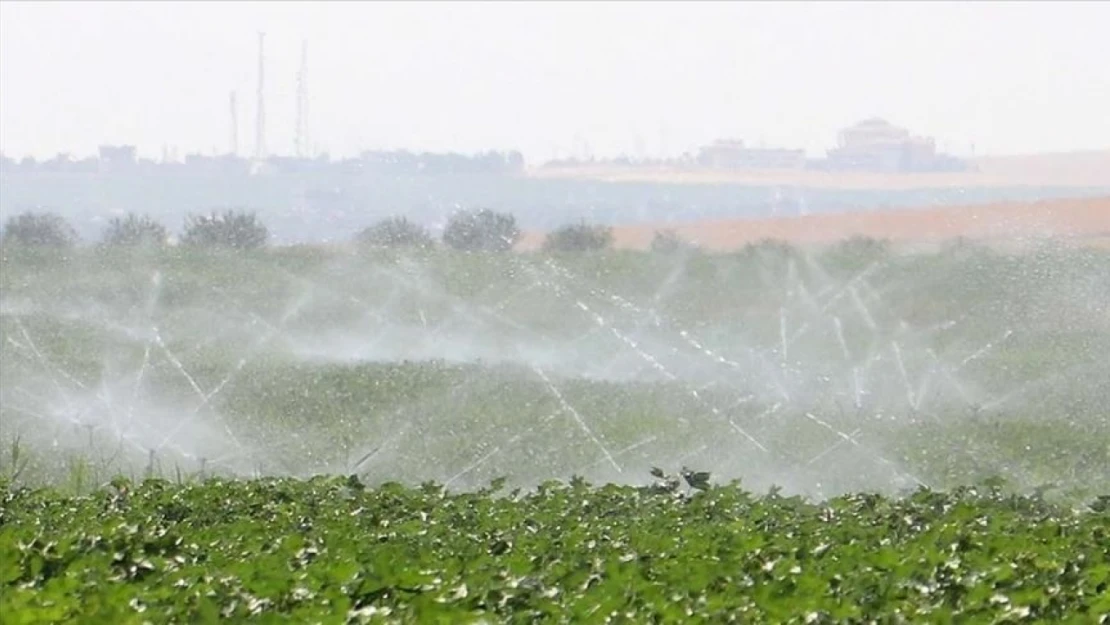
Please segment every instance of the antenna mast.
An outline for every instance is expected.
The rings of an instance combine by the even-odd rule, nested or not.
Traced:
[[[309,105],[307,76],[308,72],[307,49],[307,39],[302,44],[302,53],[301,64],[297,76],[296,116],[295,139],[295,152],[298,157],[305,158],[310,157],[312,153],[308,125],[308,109]]]
[[[258,74],[257,97],[256,126],[256,135],[255,156],[257,160],[263,160],[266,156],[265,131],[264,86],[264,39],[265,33],[259,31],[258,36],[259,47],[258,54]]]

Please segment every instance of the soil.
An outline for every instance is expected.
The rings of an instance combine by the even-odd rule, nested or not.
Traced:
[[[683,224],[638,224],[613,228],[614,247],[622,249],[647,249],[657,231],[671,230],[682,239],[708,250],[723,251],[737,249],[749,243],[773,239],[800,245],[832,243],[856,236],[884,239],[893,243],[926,244],[961,238],[988,243],[1012,244],[1053,238],[1105,246],[1110,239],[1110,195],[1103,197],[1055,200],[1025,203],[1006,203],[936,208],[865,211],[780,218],[696,221]],[[525,234],[519,245],[520,249],[537,249],[542,243],[544,233],[533,232]]]

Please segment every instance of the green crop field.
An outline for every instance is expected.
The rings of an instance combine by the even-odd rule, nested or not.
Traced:
[[[1106,486],[1110,475],[1110,252],[1050,245],[1012,253],[957,243],[929,252],[896,251],[870,241],[851,241],[828,249],[804,250],[767,242],[733,254],[610,252],[555,255],[375,252],[297,246],[248,252],[4,249],[0,270],[0,470],[7,494],[0,509],[0,564],[5,622],[81,621],[162,622],[229,617],[300,622],[399,621],[685,622],[702,620],[748,622],[1014,622],[1031,619],[1095,622],[1107,612]],[[707,492],[651,485],[654,468],[710,472]],[[508,497],[478,490],[498,479],[520,491]]]
[[[843,496],[818,504],[774,494],[756,498],[733,485],[712,487],[691,497],[664,476],[655,487],[548,483],[528,493],[445,493],[439,486],[408,488],[394,483],[368,490],[356,479],[210,481],[199,487],[152,480],[135,487],[121,479],[96,495],[75,499],[44,492],[10,491],[0,509],[0,578],[6,589],[0,603],[6,623],[282,622],[305,623],[411,622],[416,623],[545,622],[576,623],[810,623],[1105,622],[1110,611],[1110,509],[1075,514],[1036,499],[1007,496],[994,489],[918,493],[895,501],[876,495]]]

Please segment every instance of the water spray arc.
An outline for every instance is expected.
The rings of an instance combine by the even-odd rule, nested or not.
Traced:
[[[646,257],[625,276],[597,272],[592,259],[558,256],[452,257],[452,263],[402,254],[387,261],[338,256],[310,271],[238,261],[273,298],[259,306],[239,286],[213,287],[183,296],[182,285],[200,278],[172,265],[150,264],[124,314],[118,301],[102,301],[94,314],[40,296],[31,314],[7,298],[0,321],[3,338],[5,418],[68,432],[69,444],[91,448],[93,439],[106,439],[142,466],[171,466],[241,475],[357,471],[376,479],[437,480],[464,490],[501,474],[527,481],[585,473],[608,480],[636,481],[646,463],[696,463],[723,479],[736,475],[758,490],[770,482],[812,494],[864,488],[891,490],[946,486],[936,466],[955,461],[1001,472],[1029,484],[1041,478],[1012,456],[1005,440],[961,438],[964,428],[992,427],[999,416],[1016,418],[1034,402],[1071,379],[1014,380],[1000,362],[1012,367],[1040,330],[1020,316],[1000,318],[952,297],[955,308],[934,304],[951,286],[924,292],[903,272],[923,261],[934,272],[950,261],[871,259],[840,266],[819,255],[770,248],[737,258],[696,258],[681,266]],[[57,324],[114,338],[78,359],[57,351]],[[1076,363],[1075,375],[1089,375],[1105,365]]]

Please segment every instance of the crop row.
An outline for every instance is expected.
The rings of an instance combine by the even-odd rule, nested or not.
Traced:
[[[1105,497],[1081,512],[1056,508],[1037,498],[1008,496],[990,485],[944,493],[922,490],[900,500],[862,493],[814,503],[775,494],[755,497],[735,484],[719,486],[659,473],[657,482],[641,488],[548,482],[531,492],[495,493],[497,486],[470,494],[448,494],[440,486],[366,488],[355,477],[307,480],[213,481],[183,487],[155,480],[133,485],[124,480],[82,498],[48,492],[6,488],[0,509],[0,610],[9,624],[74,622],[214,622],[223,619],[265,622],[558,622],[671,623],[703,621],[756,623],[979,622],[1102,623],[1110,610],[1110,518]]]

